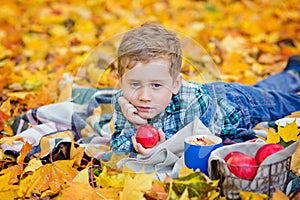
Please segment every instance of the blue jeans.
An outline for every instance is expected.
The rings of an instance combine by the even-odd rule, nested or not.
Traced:
[[[300,95],[295,93],[300,91],[300,78],[295,74],[285,71],[278,74],[270,76],[252,86],[236,83],[220,83],[221,82],[207,84],[209,94],[213,87],[220,88],[220,84],[223,88],[221,93],[217,91],[217,94],[224,93],[222,94],[227,100],[227,101],[237,109],[240,118],[240,122],[237,129],[251,129],[260,122],[273,121],[284,117],[296,111],[300,111]]]

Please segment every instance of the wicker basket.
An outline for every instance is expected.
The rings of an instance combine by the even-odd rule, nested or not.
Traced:
[[[288,181],[288,176],[290,168],[291,158],[292,157],[288,157],[288,158],[278,162],[267,165],[260,165],[257,172],[260,176],[256,176],[253,180],[248,180],[242,179],[237,177],[228,170],[228,166],[225,161],[223,162],[219,161],[218,166],[218,173],[220,181],[220,185],[222,193],[226,196],[227,199],[240,199],[239,190],[248,191],[262,194],[266,194],[271,197],[276,188],[284,192],[286,188]]]

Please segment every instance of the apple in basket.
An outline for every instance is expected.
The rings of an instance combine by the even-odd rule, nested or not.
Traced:
[[[236,176],[240,178],[248,180],[252,180],[255,176],[257,172],[258,166],[256,161],[255,158],[249,155],[242,153],[235,153],[235,155],[230,156],[226,162],[229,170]]]
[[[235,155],[239,155],[244,153],[238,151],[234,151],[229,153],[224,157],[224,159],[227,163],[227,160],[231,157]]]
[[[274,144],[268,143],[270,144],[266,144],[259,148],[256,153],[255,157],[257,164],[261,164],[265,158],[266,158],[272,154],[277,152],[285,148],[279,144]]]
[[[149,148],[153,147],[158,143],[159,139],[159,135],[158,130],[154,127],[150,125],[143,125],[139,127],[136,132],[136,141],[141,144],[144,148]]]

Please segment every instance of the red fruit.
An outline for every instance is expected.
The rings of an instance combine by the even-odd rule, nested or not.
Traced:
[[[156,145],[159,140],[159,135],[158,131],[155,127],[148,125],[142,125],[137,129],[136,136],[136,141],[141,144],[144,148],[150,148]]]
[[[255,176],[257,172],[258,167],[256,162],[255,158],[249,155],[245,154],[238,154],[230,157],[226,162],[229,169],[234,175],[240,178],[248,180],[252,180]]]
[[[238,151],[234,151],[229,153],[224,157],[225,162],[226,160],[226,163],[228,159],[234,155],[239,155],[244,154]]]
[[[285,149],[279,144],[266,144],[261,147],[260,147],[256,153],[255,158],[257,163],[260,164],[262,163],[264,159],[272,154],[277,152],[283,149]]]

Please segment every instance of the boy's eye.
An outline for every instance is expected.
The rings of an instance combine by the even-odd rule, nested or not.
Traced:
[[[131,83],[131,86],[134,87],[139,87],[141,85],[139,83],[135,82],[136,83]]]
[[[157,83],[154,83],[152,84],[153,88],[157,88],[161,87],[161,84]]]

